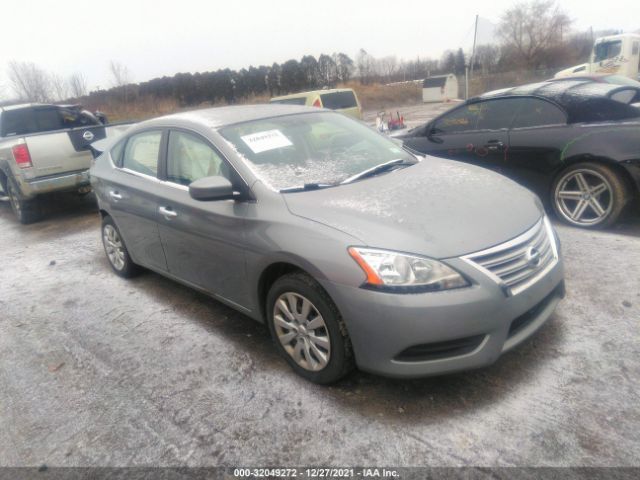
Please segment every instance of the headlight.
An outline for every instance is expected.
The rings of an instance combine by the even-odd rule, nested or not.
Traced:
[[[459,273],[448,266],[436,260],[384,250],[355,247],[349,247],[348,252],[366,274],[366,283],[371,286],[412,291],[426,291],[443,290],[468,286],[469,282]]]

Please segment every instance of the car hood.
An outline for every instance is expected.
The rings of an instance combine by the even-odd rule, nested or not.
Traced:
[[[283,194],[287,205],[292,214],[318,222],[344,232],[360,240],[362,245],[425,255],[434,258],[448,258],[478,251],[512,239],[532,227],[543,214],[541,203],[535,195],[507,178],[483,168],[448,160],[426,157],[420,164],[341,186],[319,190]]]

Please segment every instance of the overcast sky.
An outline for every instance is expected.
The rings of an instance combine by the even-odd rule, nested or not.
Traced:
[[[268,65],[304,55],[342,51],[353,57],[361,47],[375,56],[396,55],[400,58],[439,57],[444,50],[470,46],[472,42],[474,15],[478,14],[488,21],[497,22],[505,9],[514,4],[514,0],[484,0],[440,2],[407,0],[396,2],[369,0],[274,0],[252,1],[245,0],[209,1],[186,0],[167,2],[162,1],[110,0],[105,2],[29,0],[19,0],[4,5],[0,33],[0,85],[4,84],[4,95],[9,94],[6,82],[6,63],[12,59],[33,62],[47,70],[66,76],[76,71],[83,72],[91,88],[112,86],[108,71],[109,60],[115,60],[127,66],[134,81],[143,81],[154,77],[229,67],[233,69],[262,64]],[[633,31],[640,29],[640,3],[636,0],[591,1],[587,0],[559,0],[560,4],[575,21],[574,28],[582,30],[611,28]],[[490,35],[484,28],[480,37]]]

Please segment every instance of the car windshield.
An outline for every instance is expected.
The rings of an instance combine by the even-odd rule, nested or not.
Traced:
[[[355,175],[384,163],[391,162],[395,165],[404,161],[412,163],[417,160],[395,143],[366,126],[341,114],[328,112],[314,112],[269,118],[232,125],[221,129],[220,133],[250,165],[258,177],[274,189],[283,190],[306,185],[335,185]]]
[[[613,41],[597,43],[594,47],[594,63],[600,62],[609,59],[611,59],[617,56],[621,53],[622,43],[619,39],[618,41]]]

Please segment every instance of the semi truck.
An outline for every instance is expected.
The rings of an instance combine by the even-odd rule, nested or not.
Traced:
[[[589,62],[562,70],[555,74],[555,78],[570,76],[591,74],[600,75],[621,75],[635,80],[639,80],[640,68],[640,34],[630,33],[600,37],[596,39],[590,56]]]

